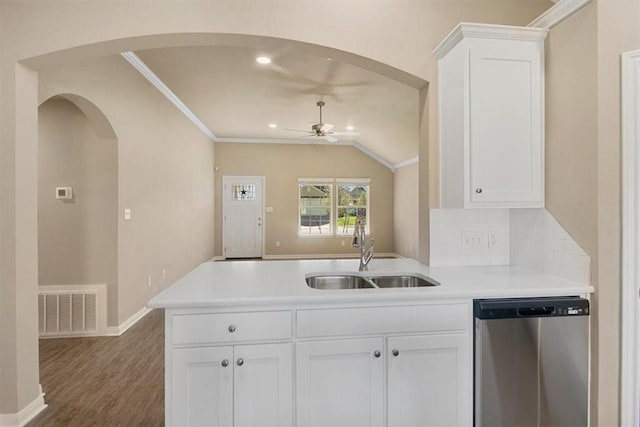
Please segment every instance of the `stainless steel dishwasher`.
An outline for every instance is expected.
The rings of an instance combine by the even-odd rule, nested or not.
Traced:
[[[487,299],[474,301],[475,331],[474,362],[474,426],[479,427],[580,427],[588,425],[589,409],[589,301],[579,297],[554,297],[548,298]]]

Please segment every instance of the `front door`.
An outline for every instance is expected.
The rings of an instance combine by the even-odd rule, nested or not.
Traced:
[[[223,181],[223,248],[225,258],[258,258],[263,256],[263,233],[262,229],[263,219],[263,177],[242,177],[224,176]]]

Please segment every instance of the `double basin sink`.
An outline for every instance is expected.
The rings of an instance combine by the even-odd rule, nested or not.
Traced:
[[[307,285],[312,288],[317,289],[335,290],[338,289],[357,289],[380,288],[409,288],[438,286],[440,283],[430,278],[423,276],[410,274],[394,275],[363,276],[352,274],[319,274],[317,275],[311,275],[306,278]]]

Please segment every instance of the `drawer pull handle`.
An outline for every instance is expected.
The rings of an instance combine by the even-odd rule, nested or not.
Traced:
[[[393,349],[392,352],[393,356],[396,357],[399,355],[399,351],[397,349]]]
[[[244,360],[242,358],[238,358],[236,363],[237,363],[238,366],[242,366],[244,364]]]
[[[231,333],[235,332],[236,328],[236,326],[235,325],[231,325],[228,327],[228,331]]]
[[[225,360],[222,360],[221,364],[223,367],[227,367],[229,365],[229,361],[227,359],[223,359]]]
[[[373,354],[374,354],[374,357],[379,358],[381,356],[381,352],[376,350]]]

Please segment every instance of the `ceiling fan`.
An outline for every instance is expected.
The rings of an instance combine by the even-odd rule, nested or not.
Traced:
[[[285,129],[286,131],[301,132],[307,133],[306,137],[322,138],[329,142],[336,142],[339,140],[334,136],[357,136],[361,133],[352,131],[342,132],[334,132],[330,129],[333,129],[334,125],[327,123],[323,123],[322,118],[322,109],[325,105],[324,101],[319,101],[315,104],[319,107],[319,122],[311,126],[311,130]]]

